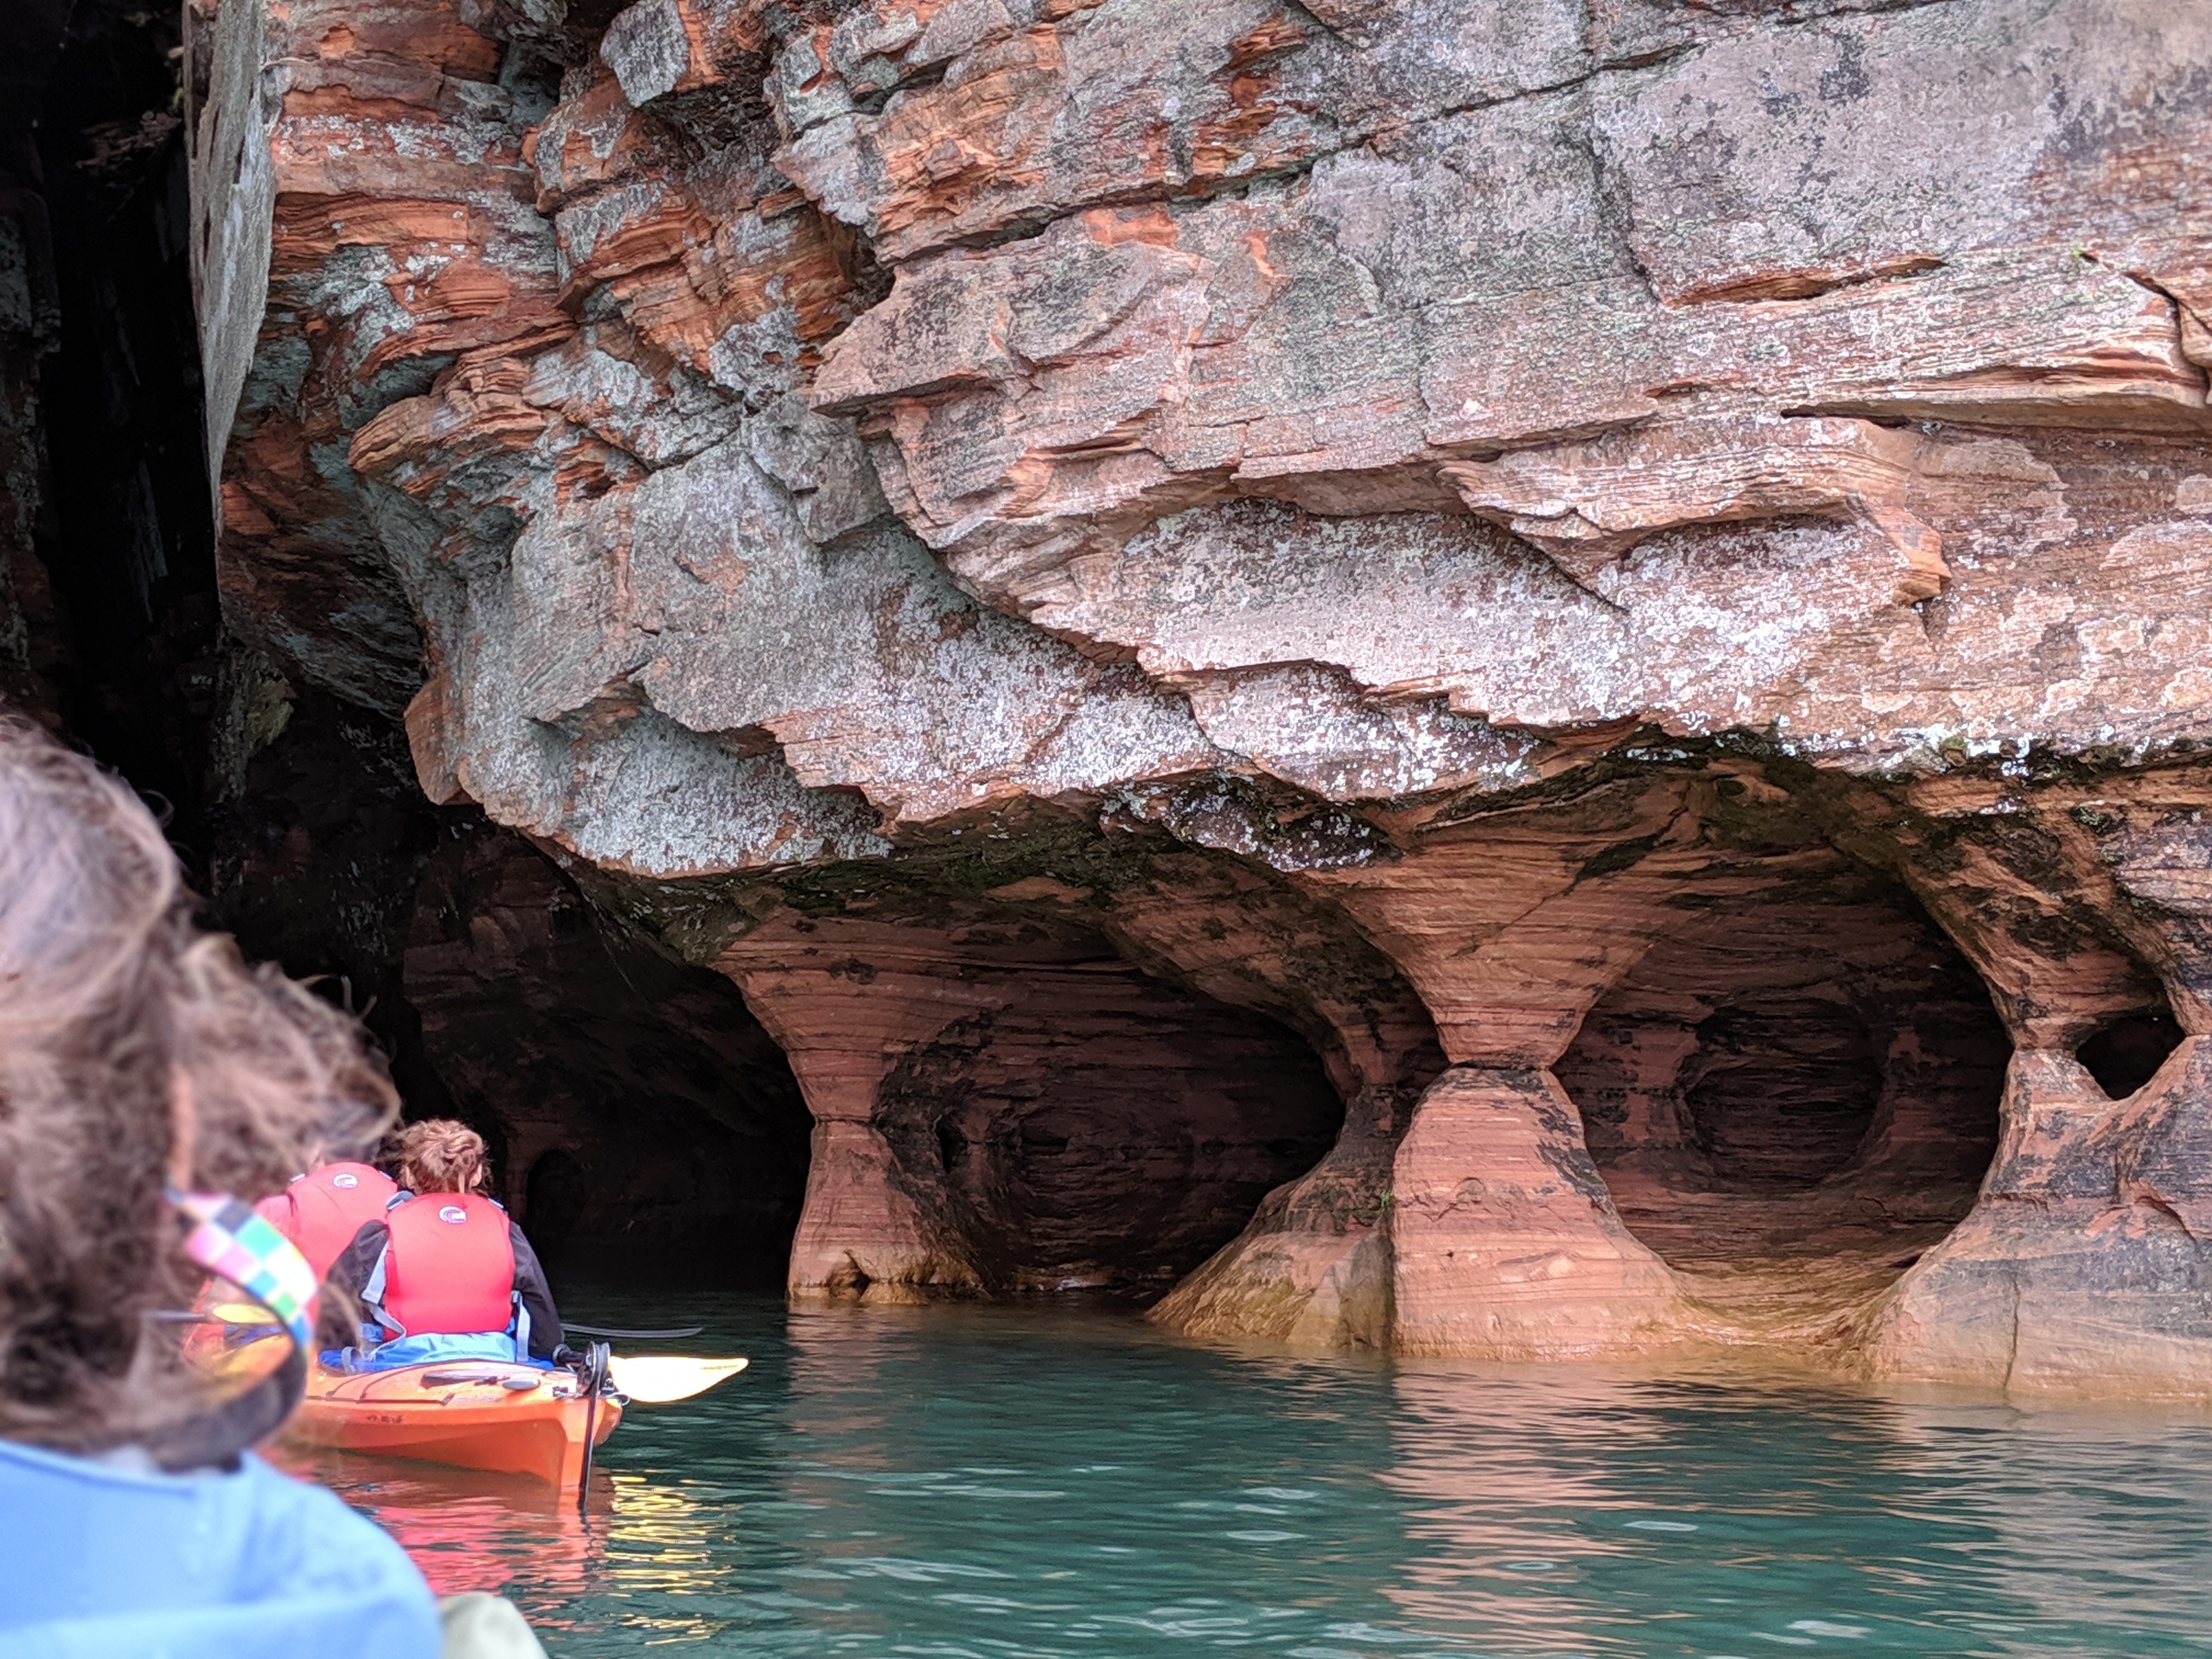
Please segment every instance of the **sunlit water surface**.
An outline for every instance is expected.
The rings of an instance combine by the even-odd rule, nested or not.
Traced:
[[[699,1401],[635,1410],[604,1452],[599,1498],[585,1519],[526,1484],[421,1466],[331,1456],[301,1464],[397,1534],[441,1589],[499,1589],[522,1606],[556,1658],[680,1650],[748,1656],[1141,1656],[1245,1649],[1298,1659],[1421,1659],[1421,1656],[2172,1655],[2212,1650],[2212,1422],[2197,1413],[2015,1408],[1973,1396],[1899,1397],[1792,1382],[1255,1357],[1176,1342],[1121,1314],[962,1308],[793,1314],[769,1299],[704,1294],[569,1297],[574,1316],[611,1323],[705,1323],[687,1351],[750,1353],[751,1370]]]

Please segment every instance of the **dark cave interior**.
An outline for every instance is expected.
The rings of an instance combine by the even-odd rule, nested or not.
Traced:
[[[234,932],[250,954],[274,958],[361,1011],[389,1057],[410,1117],[454,1115],[483,1133],[492,1152],[498,1191],[555,1267],[675,1269],[756,1285],[779,1283],[804,1193],[811,1121],[786,1060],[726,977],[682,962],[656,941],[586,903],[562,869],[524,838],[491,824],[474,808],[438,808],[423,800],[398,726],[309,689],[292,691],[283,732],[246,764],[243,787],[221,808],[210,884],[210,921]]]
[[[1978,974],[1902,886],[1825,848],[1787,853],[1787,880],[1744,890],[1686,913],[1594,1007],[1554,1072],[1584,1116],[1589,1146],[1628,1228],[1680,1272],[1727,1275],[1748,1262],[1814,1257],[1891,1278],[1965,1216],[1992,1153],[2010,1044]]]
[[[1098,943],[1097,957],[1030,972],[1005,1006],[957,1024],[902,1057],[878,1090],[876,1121],[910,1177],[933,1188],[990,1290],[1080,1290],[1159,1294],[1236,1236],[1269,1190],[1304,1173],[1330,1149],[1343,1119],[1344,1106],[1309,1044],[1267,1018],[1142,974]]]
[[[2170,1012],[2161,1009],[2119,1018],[2101,1025],[2078,1046],[2075,1055],[2108,1097],[2118,1101],[2130,1097],[2146,1085],[2184,1039],[2183,1029]]]

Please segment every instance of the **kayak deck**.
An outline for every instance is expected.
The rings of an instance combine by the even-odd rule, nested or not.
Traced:
[[[574,1487],[581,1479],[586,1417],[590,1408],[573,1373],[488,1361],[446,1361],[380,1371],[349,1374],[318,1369],[309,1377],[304,1401],[282,1433],[293,1443],[534,1477],[561,1487]],[[620,1399],[601,1396],[597,1404],[592,1441],[602,1444],[619,1424],[623,1413]]]

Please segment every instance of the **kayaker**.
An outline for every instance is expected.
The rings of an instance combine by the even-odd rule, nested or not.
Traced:
[[[400,1141],[400,1188],[380,1220],[363,1227],[332,1269],[331,1282],[357,1296],[380,1340],[352,1352],[346,1362],[359,1368],[380,1369],[434,1359],[497,1358],[553,1364],[566,1357],[562,1328],[542,1267],[521,1228],[483,1189],[489,1182],[488,1152],[481,1134],[454,1120],[435,1120],[408,1125]]]
[[[249,971],[228,939],[198,933],[177,862],[152,817],[125,786],[20,720],[0,717],[0,1650],[16,1659],[136,1659],[156,1652],[178,1659],[437,1659],[440,1609],[422,1577],[393,1540],[329,1493],[281,1475],[246,1449],[289,1410],[296,1364],[217,1405],[179,1369],[176,1323],[149,1316],[187,1306],[223,1244],[228,1267],[263,1282],[292,1342],[305,1341],[313,1290],[295,1253],[224,1192],[269,1192],[316,1144],[362,1145],[396,1105],[354,1022],[276,973]]]
[[[349,1160],[324,1161],[319,1147],[315,1168],[292,1178],[285,1190],[258,1200],[252,1208],[298,1249],[319,1282],[326,1277],[332,1264],[367,1223],[378,1219],[398,1191],[396,1182],[370,1164]],[[325,1297],[322,1309],[329,1341],[343,1345],[354,1323],[340,1298]],[[204,1358],[223,1350],[226,1340],[217,1329],[202,1326],[186,1336],[187,1352]],[[194,1314],[215,1313],[220,1304],[220,1281],[211,1280],[191,1305]]]
[[[365,1225],[380,1220],[400,1189],[392,1178],[366,1162],[341,1160],[324,1163],[290,1181],[284,1192],[261,1201],[255,1207],[300,1249],[319,1279],[325,1277]]]

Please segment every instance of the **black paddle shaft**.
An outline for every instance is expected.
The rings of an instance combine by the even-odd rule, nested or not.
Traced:
[[[579,1516],[586,1514],[593,1463],[597,1409],[600,1395],[605,1391],[611,1361],[611,1348],[605,1342],[593,1342],[587,1350],[582,1376],[586,1395],[586,1433],[579,1491]]]
[[[621,1329],[564,1322],[564,1333],[574,1333],[592,1338],[627,1340],[665,1340],[686,1338],[700,1334],[704,1328],[698,1326],[659,1329]]]

